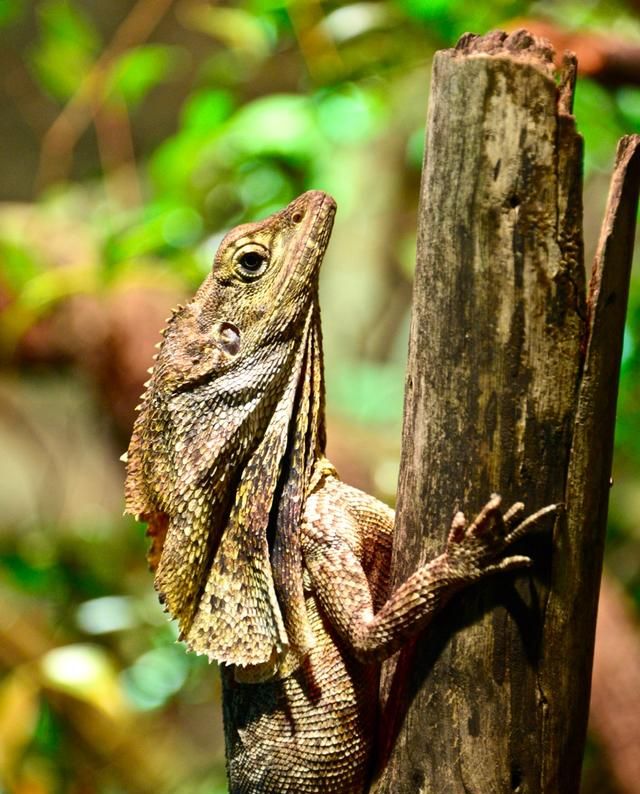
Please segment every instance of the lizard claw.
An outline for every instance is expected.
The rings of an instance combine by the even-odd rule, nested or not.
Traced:
[[[482,572],[482,576],[489,574],[517,569],[528,568],[532,566],[533,562],[530,557],[522,555],[512,555],[514,556],[507,557],[498,562],[485,567]]]
[[[464,539],[468,523],[463,511],[457,511],[453,517],[447,543],[459,543]]]
[[[503,524],[503,518],[500,509],[502,500],[500,495],[494,493],[468,528],[466,534],[471,537],[478,537],[486,533],[488,529],[497,523],[500,528]]]
[[[530,567],[533,563],[528,556],[513,555],[500,559],[508,546],[532,531],[543,527],[543,519],[557,513],[561,506],[555,504],[547,506],[523,519],[524,503],[516,502],[503,514],[500,508],[502,501],[499,495],[493,494],[472,522],[468,523],[463,513],[459,511],[455,514],[452,522],[445,554],[447,565],[458,576],[465,575],[474,579],[495,572]]]
[[[547,516],[557,514],[562,508],[563,504],[553,504],[542,508],[529,516],[516,526],[512,531],[507,533],[505,537],[505,544],[510,545],[531,531],[536,523],[541,528],[541,521]],[[512,526],[514,522],[510,522],[508,529]]]
[[[503,518],[506,532],[517,524],[524,511],[525,507],[524,502],[516,502],[505,512]]]

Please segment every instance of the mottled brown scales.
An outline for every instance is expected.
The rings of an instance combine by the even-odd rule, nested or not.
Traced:
[[[392,594],[387,591],[394,512],[376,499],[342,483],[324,454],[325,442],[321,335],[318,300],[318,274],[333,224],[335,203],[328,195],[315,191],[303,194],[282,211],[258,223],[239,226],[222,240],[211,272],[192,300],[170,316],[127,452],[126,510],[148,523],[152,544],[149,557],[160,599],[178,623],[187,647],[221,663],[228,770],[231,794],[279,794],[283,792],[353,794],[366,790],[372,759],[380,662],[426,625],[436,610],[456,591],[493,572],[529,565],[526,556],[504,556],[506,548],[555,508],[546,508],[523,521],[520,503],[502,515],[499,497],[493,496],[471,525],[457,512],[444,553],[420,569]]]

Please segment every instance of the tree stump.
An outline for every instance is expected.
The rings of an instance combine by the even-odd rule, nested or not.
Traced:
[[[582,245],[582,143],[571,112],[576,60],[567,55],[558,74],[550,45],[522,31],[511,34],[465,35],[454,49],[438,52],[434,61],[423,178],[392,579],[396,586],[427,560],[441,552],[454,510],[462,508],[470,519],[495,490],[503,496],[504,507],[522,499],[530,512],[554,501],[566,505],[553,526],[512,548],[536,561],[532,570],[492,578],[456,596],[421,638],[385,665],[381,691],[383,703],[380,770],[372,792],[570,794],[578,791],[587,717],[595,620],[608,497],[617,386],[637,201],[640,154],[638,137],[622,140],[598,257],[587,300]]]

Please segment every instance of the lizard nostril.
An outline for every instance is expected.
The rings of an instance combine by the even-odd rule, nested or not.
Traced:
[[[299,211],[298,211],[293,214],[292,219],[293,223],[298,224],[303,220],[304,214],[303,212]]]

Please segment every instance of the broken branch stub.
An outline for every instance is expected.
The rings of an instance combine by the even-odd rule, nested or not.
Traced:
[[[586,722],[596,605],[607,503],[617,382],[638,185],[638,140],[625,143],[626,166],[618,168],[618,209],[608,209],[609,242],[602,246],[590,311],[586,301],[582,238],[582,143],[571,114],[576,59],[567,56],[558,75],[548,43],[521,32],[462,37],[456,48],[435,54],[422,187],[397,520],[392,577],[396,586],[421,564],[441,552],[454,510],[476,513],[493,490],[502,494],[505,506],[522,499],[530,511],[554,502],[565,502],[568,510],[536,537],[520,542],[513,552],[529,554],[535,561],[532,571],[495,577],[457,596],[417,642],[386,665],[382,685],[383,706],[380,769],[372,791],[569,793],[578,791]],[[613,304],[601,295],[611,279],[616,284]]]

